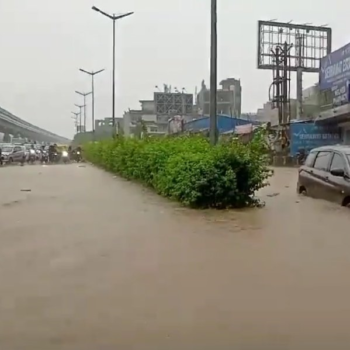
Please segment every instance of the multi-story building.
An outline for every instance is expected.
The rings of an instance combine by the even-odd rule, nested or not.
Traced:
[[[228,78],[220,82],[221,88],[217,90],[217,113],[237,117],[241,117],[242,89],[240,80],[233,78]],[[201,85],[201,89],[197,96],[197,100],[198,114],[205,116],[210,116],[210,91],[203,80]]]
[[[134,134],[138,134],[140,130],[140,125],[147,129],[147,132],[151,134],[167,134],[169,131],[169,121],[173,119],[176,116],[180,116],[187,120],[198,117],[193,112],[194,108],[193,101],[193,94],[178,91],[172,92],[171,88],[165,85],[164,92],[158,91],[154,93],[154,100],[140,100],[141,108],[138,110],[132,110],[130,109],[124,113],[123,120],[123,131],[126,136],[130,136]]]

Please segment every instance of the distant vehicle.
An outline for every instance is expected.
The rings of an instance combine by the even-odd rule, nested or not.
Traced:
[[[25,157],[25,149],[23,146],[15,145],[10,145],[12,146],[8,146],[2,147],[2,154],[3,162],[6,163],[11,164],[17,162],[23,162],[23,161]]]
[[[69,163],[69,159],[70,160],[68,151],[64,150],[63,150],[61,154],[61,159],[65,165],[66,164]]]
[[[74,160],[78,163],[82,161],[82,158],[81,151],[77,150],[74,152]]]
[[[47,163],[49,160],[48,151],[44,149],[44,150],[41,151],[41,153],[40,160],[41,164]]]
[[[350,208],[350,146],[336,145],[334,146],[324,146],[311,150],[304,164],[299,168],[299,172],[297,190],[300,194],[305,194],[311,197],[323,199],[340,204],[341,205]]]
[[[37,159],[37,153],[35,149],[31,149],[30,148],[29,153],[27,161],[28,159],[28,163],[33,164],[34,164],[34,163]]]

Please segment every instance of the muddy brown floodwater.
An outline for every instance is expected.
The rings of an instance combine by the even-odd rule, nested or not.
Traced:
[[[296,170],[278,168],[270,186],[259,194],[266,202],[265,208],[240,211],[195,211],[182,208],[140,187],[87,165],[83,167],[73,165],[48,167],[34,166],[2,168],[0,174],[0,350],[113,350],[170,350],[295,349],[299,350],[350,349],[350,220],[349,211],[335,205],[296,196]]]

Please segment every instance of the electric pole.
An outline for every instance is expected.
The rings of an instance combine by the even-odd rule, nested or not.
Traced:
[[[210,141],[212,145],[216,145],[218,137],[217,124],[217,0],[211,0],[211,34],[210,57],[210,128],[209,132],[210,136]]]

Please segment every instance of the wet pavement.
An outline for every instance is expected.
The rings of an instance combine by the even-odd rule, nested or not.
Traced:
[[[296,196],[296,169],[277,169],[269,187],[261,191],[261,198],[267,202],[265,208],[236,211],[198,211],[182,208],[133,183],[122,180],[88,165],[72,165],[11,167],[0,169],[0,349],[13,350],[93,350],[121,349],[125,350],[294,349],[349,349],[350,339],[350,212],[334,204]]]

